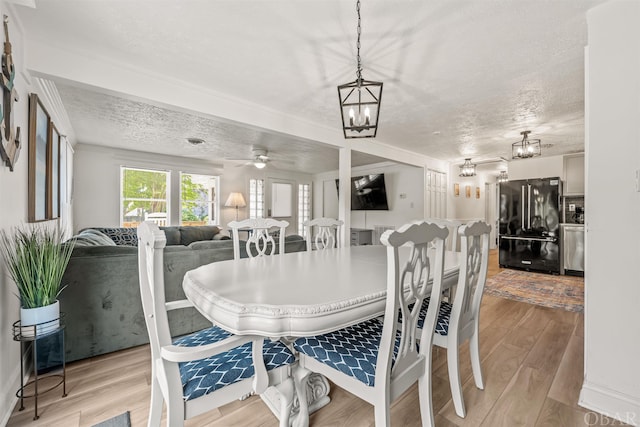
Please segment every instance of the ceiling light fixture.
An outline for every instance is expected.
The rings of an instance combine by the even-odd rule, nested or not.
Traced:
[[[466,158],[463,164],[459,166],[460,168],[460,172],[459,176],[462,177],[471,177],[476,175],[476,164],[472,164],[470,158]]]
[[[360,10],[360,0],[358,0],[356,6],[358,19],[357,30],[357,59],[356,80],[352,82],[337,86],[338,90],[344,136],[346,138],[364,138],[375,137],[377,132],[379,114],[383,83],[364,80],[362,76],[362,70],[360,54],[361,21]]]
[[[529,158],[541,155],[541,139],[533,139],[529,140],[528,135],[532,132],[527,130],[519,133],[523,135],[523,139],[512,144],[512,158],[515,159]]]
[[[506,171],[501,171],[497,177],[497,182],[500,183],[507,182],[508,180],[508,175]]]
[[[254,165],[257,169],[261,169],[265,168],[267,163],[266,160],[263,159],[259,157],[257,157],[254,161],[253,163]]]
[[[192,137],[188,138],[187,139],[187,140],[190,144],[195,145],[199,145],[205,142],[204,139]]]

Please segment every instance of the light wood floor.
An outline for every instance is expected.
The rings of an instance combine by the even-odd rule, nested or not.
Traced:
[[[599,418],[578,406],[577,402],[583,376],[583,318],[581,314],[544,308],[485,295],[481,311],[481,356],[486,388],[482,391],[475,388],[468,359],[468,345],[461,350],[461,371],[467,415],[463,420],[454,413],[449,387],[445,349],[434,349],[434,367],[433,390],[437,427],[466,426],[547,426],[622,425],[612,420]],[[150,357],[147,345],[69,364],[67,372],[67,397],[63,398],[57,389],[40,397],[40,419],[33,422],[33,401],[28,398],[25,411],[17,412],[17,404],[8,426],[89,426],[129,410],[133,427],[146,425],[150,387]],[[244,401],[237,401],[186,422],[186,426],[277,426],[277,421],[260,399],[254,396]],[[330,394],[332,402],[310,417],[311,426],[373,426],[373,407],[334,385]],[[392,426],[420,426],[418,395],[415,385],[392,406]],[[500,272],[495,250],[491,257],[489,276]]]

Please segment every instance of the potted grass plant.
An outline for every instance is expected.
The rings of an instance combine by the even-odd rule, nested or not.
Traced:
[[[73,242],[63,243],[63,232],[61,226],[49,227],[42,225],[17,227],[0,231],[0,249],[10,276],[18,288],[18,295],[21,304],[20,319],[22,328],[21,333],[26,336],[41,335],[54,331],[59,327],[59,321],[60,313],[58,297],[63,288],[61,281],[72,252]]]

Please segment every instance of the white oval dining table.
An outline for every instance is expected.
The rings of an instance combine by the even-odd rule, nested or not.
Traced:
[[[379,245],[371,245],[307,252],[297,252],[274,256],[214,262],[187,272],[182,283],[186,296],[203,315],[218,326],[236,334],[256,334],[274,338],[309,336],[330,332],[374,317],[384,312],[386,293],[386,247]],[[445,257],[443,288],[453,284],[458,280],[459,252],[446,252]],[[402,248],[408,256],[409,248]]]
[[[386,276],[387,254],[386,247],[380,245],[339,248],[319,251],[286,253],[281,255],[214,262],[187,272],[182,283],[186,296],[200,313],[215,324],[235,334],[256,334],[274,339],[317,335],[340,329],[383,314],[385,309],[387,280]],[[307,384],[313,391],[306,395],[316,397],[316,402],[310,402],[308,410],[312,412],[328,403],[328,384],[324,378],[317,375],[308,380],[314,384]],[[443,289],[457,284],[460,253],[446,251],[443,274]],[[279,417],[277,398],[268,393],[262,397],[275,414]],[[308,425],[308,415],[306,408],[300,408],[302,416],[297,418],[295,425]],[[400,257],[408,259],[410,248],[401,248]]]

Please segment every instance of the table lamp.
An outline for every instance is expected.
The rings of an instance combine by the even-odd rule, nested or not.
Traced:
[[[235,207],[236,209],[236,222],[238,219],[238,209],[241,207],[245,207],[246,203],[242,194],[243,193],[237,192],[231,192],[227,200],[226,199],[225,207]]]

